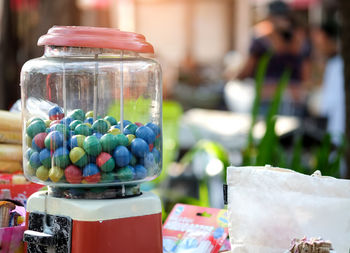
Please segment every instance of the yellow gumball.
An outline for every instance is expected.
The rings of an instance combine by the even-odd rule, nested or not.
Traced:
[[[46,181],[48,179],[49,175],[49,169],[45,168],[47,167],[41,166],[36,170],[36,177],[41,180],[44,181]]]
[[[56,166],[53,166],[49,171],[48,177],[52,180],[50,181],[57,182],[62,178],[64,174],[64,170]]]

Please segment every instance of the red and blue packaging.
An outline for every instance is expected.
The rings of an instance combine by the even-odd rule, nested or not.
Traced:
[[[176,204],[165,222],[163,226],[163,253],[216,253],[220,251],[225,243],[228,233],[228,225],[227,212],[223,209],[209,208],[189,205],[181,204]]]

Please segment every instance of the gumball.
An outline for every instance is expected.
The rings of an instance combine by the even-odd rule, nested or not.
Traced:
[[[130,153],[128,149],[124,146],[119,146],[114,150],[113,154],[113,158],[114,158],[116,163],[119,167],[123,167],[129,164],[130,160]]]
[[[50,126],[51,122],[51,120],[47,120],[49,119],[45,120],[44,121],[44,122],[47,128]]]
[[[91,126],[94,122],[94,121],[92,117],[87,117],[84,121],[84,123],[89,123]]]
[[[129,130],[127,129],[126,129],[123,130],[123,135],[128,135],[133,133]]]
[[[133,155],[132,155],[130,151],[130,160],[129,164],[133,166],[135,166],[137,163],[137,158]]]
[[[57,124],[60,124],[61,121],[59,120],[55,120],[51,121],[49,126],[51,127]]]
[[[115,178],[114,173],[106,172],[102,173],[101,174],[101,182],[111,182],[115,181]]]
[[[144,139],[148,144],[152,144],[155,140],[155,136],[156,137],[152,129],[149,128],[145,126],[142,126],[138,128],[135,133],[135,136],[138,138]]]
[[[123,127],[125,127],[130,124],[133,123],[128,120],[123,120]],[[121,125],[121,121],[119,121],[118,123],[119,127]]]
[[[129,134],[125,136],[128,138],[128,145],[130,145],[132,141],[136,138],[135,135],[131,134]]]
[[[40,161],[39,154],[39,152],[35,151],[30,157],[29,161],[32,168],[36,169],[42,165]]]
[[[40,161],[46,168],[50,168],[51,166],[51,154],[50,150],[49,150],[45,148],[46,149],[44,149],[39,153],[39,157]]]
[[[61,132],[66,139],[69,135],[69,129],[66,125],[62,124],[57,124],[49,128],[53,131],[55,130]]]
[[[101,177],[101,176],[100,172],[98,168],[95,164],[89,163],[83,169],[83,176],[84,180],[83,181],[87,183],[97,183],[100,181]]]
[[[87,163],[88,165],[88,158],[84,150],[80,147],[74,147],[71,151],[70,150],[69,157],[73,164],[74,164],[80,167],[84,167]]]
[[[87,125],[83,123],[84,124],[81,124],[77,125],[74,131],[75,134],[77,135],[81,135],[88,136],[92,134],[92,129]]]
[[[92,134],[94,135],[92,136],[95,136],[100,140],[103,135],[103,134],[97,132]]]
[[[83,110],[79,109],[76,109],[72,111],[67,115],[70,117],[74,119],[75,120],[79,120],[83,122],[85,119],[85,114]]]
[[[24,157],[28,160],[30,159],[30,156],[36,151],[34,149],[28,148],[25,153]]]
[[[109,129],[108,133],[112,134],[113,135],[117,135],[121,133],[121,132],[119,128],[113,128],[113,127]]]
[[[46,128],[45,122],[41,120],[37,120],[33,122],[29,124],[30,125],[26,128],[26,132],[29,137],[32,138],[39,133],[44,132],[45,132]]]
[[[35,172],[37,178],[43,181],[46,181],[49,177],[49,169],[43,166],[41,166],[36,170],[36,174]]]
[[[131,143],[130,145],[132,154],[138,157],[144,157],[144,155],[148,152],[149,148],[147,142],[140,138],[135,138]]]
[[[60,122],[62,124],[69,127],[69,125],[73,122],[73,118],[69,117],[67,117],[63,118]]]
[[[145,168],[150,169],[151,169],[155,168],[156,164],[153,154],[149,152],[150,153],[148,153],[144,156],[145,157],[140,159],[140,163],[142,163],[143,164]]]
[[[27,127],[32,123],[35,121],[39,121],[37,120],[42,121],[44,122],[41,118],[37,117],[31,117],[26,123],[26,127]]]
[[[89,126],[87,127],[92,128],[92,125],[89,123],[84,123],[82,124]]]
[[[74,147],[79,147],[83,148],[83,143],[86,137],[83,135],[73,135],[70,139],[69,145],[71,149],[76,148]]]
[[[119,134],[115,136],[115,141],[116,139],[117,146],[127,146],[129,144],[129,140],[126,136],[122,134]]]
[[[133,123],[139,127],[144,125],[143,124],[139,122],[138,122]]]
[[[62,168],[55,166],[53,166],[49,171],[48,177],[50,178],[52,182],[57,182],[61,180],[61,179],[64,175],[64,170]]]
[[[158,164],[161,160],[161,155],[159,151],[155,148],[154,147],[151,153],[153,154],[156,164],[157,162]]]
[[[32,144],[32,138],[27,135],[25,137],[26,144],[27,146],[31,146]]]
[[[64,112],[62,108],[58,106],[54,106],[50,108],[48,113],[49,115],[49,119],[52,120],[59,120],[63,118],[64,116]]]
[[[151,122],[148,123],[144,126],[148,127],[154,132],[155,136],[158,136],[160,133],[160,127],[155,124]]]
[[[64,168],[70,164],[69,155],[70,152],[69,152],[67,148],[63,147],[60,147],[54,152],[53,157],[53,161],[55,166],[62,168]]]
[[[146,177],[147,177],[147,169],[143,166],[139,164],[138,164],[134,167],[135,171],[135,178],[133,179],[139,180],[137,179],[142,179]]]
[[[95,132],[98,132],[103,134],[107,132],[109,128],[109,127],[106,121],[102,119],[99,119],[97,120],[93,123],[92,128]]]
[[[124,133],[127,129],[130,133],[131,134],[133,134],[134,136],[136,129],[137,131],[138,126],[135,124],[131,124],[127,125],[124,129]]]
[[[149,151],[152,151],[154,147],[154,144],[149,144]]]
[[[117,178],[121,181],[129,181],[133,179],[135,174],[135,171],[133,167],[128,165],[128,166],[123,167],[117,170],[116,175]]]
[[[54,150],[63,145],[63,142],[64,138],[61,132],[57,131],[51,131],[46,137],[44,143],[45,143],[45,147],[50,150]]]
[[[69,165],[64,171],[64,174],[67,181],[68,182],[72,184],[79,184],[82,180],[82,171],[78,167],[73,165]]]
[[[103,152],[96,158],[96,163],[101,170],[105,172],[109,172],[113,170],[115,167],[115,162],[111,155],[109,153]]]
[[[69,128],[72,130],[75,130],[76,126],[83,123],[83,122],[79,120],[75,120],[73,121],[69,124]]]
[[[105,116],[104,120],[108,121],[112,126],[115,125],[117,125],[117,122],[115,118],[111,116]]]
[[[93,118],[94,114],[93,111],[88,111],[85,115],[86,118]]]
[[[100,142],[102,147],[102,151],[106,152],[110,152],[114,150],[115,149],[117,145],[117,141],[115,136],[109,133],[106,134],[105,134],[100,138]]]
[[[29,162],[27,162],[26,166],[24,168],[24,174],[27,176],[31,176],[35,175],[36,171],[36,169],[32,168]]]
[[[88,155],[96,156],[100,154],[102,150],[101,144],[96,136],[89,136],[84,140],[83,145],[84,149]]]

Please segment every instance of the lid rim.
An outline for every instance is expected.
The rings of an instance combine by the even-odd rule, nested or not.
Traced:
[[[136,33],[120,31],[119,29],[111,28],[94,27],[74,26],[54,26],[47,31],[49,32],[39,38],[37,44],[39,46],[62,46],[83,47],[116,49],[136,52],[141,53],[154,53],[153,46],[147,42],[145,36]]]

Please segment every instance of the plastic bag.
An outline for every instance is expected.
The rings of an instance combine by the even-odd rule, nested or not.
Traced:
[[[350,249],[350,181],[320,176],[308,176],[288,170],[266,166],[267,167],[229,167],[227,171],[229,231],[232,253],[242,252],[247,253],[277,253],[285,252],[290,248],[291,242],[294,238],[313,237],[319,237],[331,241],[336,253],[348,253]]]

